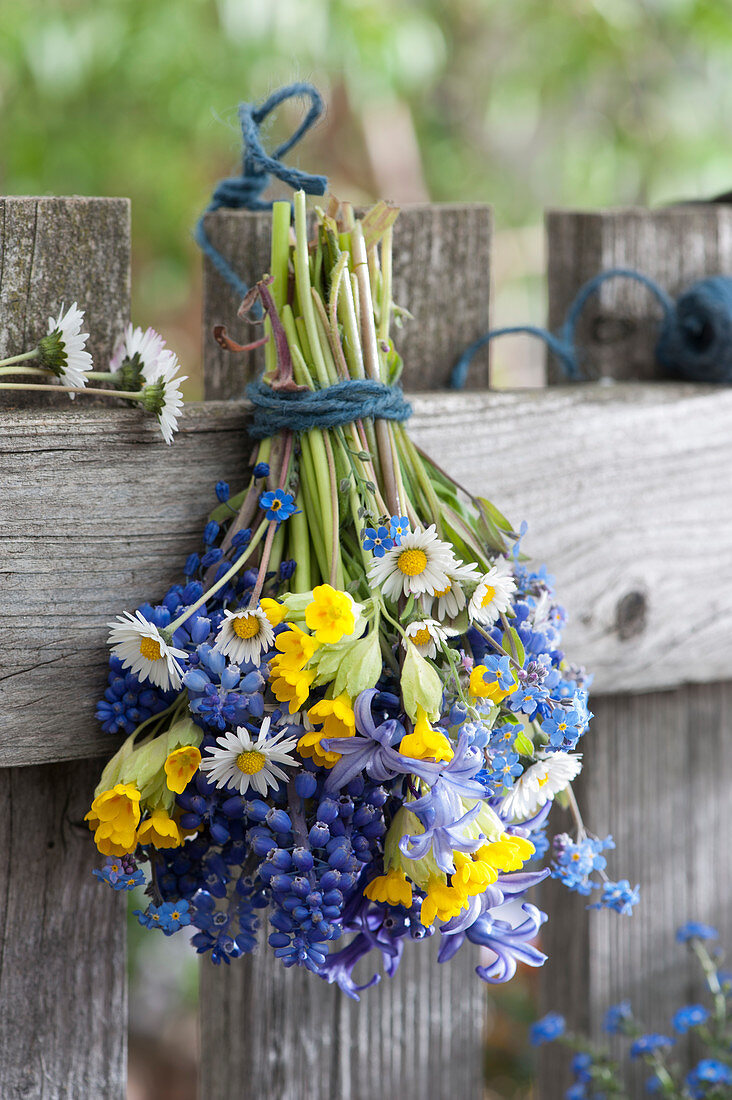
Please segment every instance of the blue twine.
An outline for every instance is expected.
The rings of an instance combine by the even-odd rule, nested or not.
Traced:
[[[301,432],[338,427],[359,419],[374,418],[404,422],[411,414],[411,407],[405,399],[400,387],[367,380],[345,380],[317,391],[276,391],[261,381],[252,382],[245,390],[254,410],[252,422],[247,433],[255,439],[267,438],[282,430]]]
[[[662,328],[656,348],[656,358],[670,377],[699,382],[732,383],[732,278],[725,276],[715,276],[698,281],[678,297],[672,316]]]
[[[239,103],[238,112],[242,133],[243,146],[241,175],[223,179],[216,185],[210,203],[195,225],[194,238],[208,258],[242,300],[250,289],[209,240],[204,228],[204,216],[223,207],[259,211],[271,209],[274,201],[260,198],[273,175],[294,190],[304,190],[307,194],[323,195],[328,183],[326,176],[315,175],[284,165],[280,160],[304,135],[323,113],[323,100],[316,88],[308,83],[293,83],[276,91],[259,108],[250,103]],[[301,124],[289,138],[275,149],[271,155],[265,152],[260,135],[260,127],[265,118],[284,101],[299,96],[310,98],[311,105]]]
[[[495,337],[512,333],[526,333],[544,340],[561,365],[569,380],[579,380],[583,378],[575,342],[576,325],[589,298],[598,291],[602,284],[612,278],[630,278],[644,286],[657,298],[663,309],[662,327],[656,352],[659,362],[665,362],[661,358],[661,346],[668,347],[667,356],[676,356],[678,377],[691,377],[682,371],[688,370],[689,344],[682,348],[684,334],[676,323],[678,307],[671,298],[656,282],[639,272],[625,268],[613,268],[598,274],[583,285],[570,305],[565,319],[557,334],[539,326],[516,326],[493,330],[478,339],[463,352],[452,370],[450,384],[452,389],[463,389],[472,358],[479,349]],[[732,331],[732,280],[721,280],[730,283],[728,305],[729,324]],[[696,284],[686,293],[691,296],[689,325],[694,311],[694,291],[700,284]],[[707,293],[707,303],[711,297],[719,312],[720,293],[717,289],[716,295]],[[732,360],[732,342],[729,343],[729,356]],[[729,373],[732,378],[732,362]],[[708,284],[716,280],[705,280]],[[671,340],[670,333],[676,338]]]

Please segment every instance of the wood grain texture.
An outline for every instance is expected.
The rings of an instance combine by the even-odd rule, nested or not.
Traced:
[[[97,777],[97,762],[88,762],[17,769],[0,769],[0,975],[0,1095],[5,1100],[123,1100],[125,1095],[126,1039],[125,895],[103,887],[92,875],[93,851],[88,830],[81,822]]]
[[[700,204],[651,210],[636,208],[599,211],[552,210],[547,213],[549,327],[556,332],[564,319],[568,307],[582,284],[601,271],[615,266],[635,269],[657,281],[673,297],[701,276],[732,273],[732,207],[718,204]],[[607,377],[644,380],[660,377],[660,370],[653,357],[662,311],[656,299],[636,281],[625,279],[609,280],[585,306],[576,335],[583,371],[588,378]],[[548,358],[549,381],[562,381],[561,370],[552,356]]]
[[[230,1100],[233,1080],[237,1082],[236,1100],[372,1100],[376,1097],[399,1097],[403,1100],[444,1100],[448,1097],[481,1100],[486,987],[473,971],[479,960],[476,949],[466,944],[448,965],[436,964],[437,936],[428,943],[407,943],[398,974],[362,994],[360,1004],[303,970],[283,968],[268,948],[218,969],[205,960],[201,965],[201,1100]],[[380,967],[367,957],[356,972],[367,979]]]
[[[57,316],[62,305],[69,306],[75,301],[85,312],[85,328],[91,334],[86,346],[92,353],[96,370],[107,370],[110,356],[128,321],[130,308],[130,200],[122,198],[96,198],[0,197],[0,359],[32,349],[47,332],[49,315]],[[0,391],[0,407],[47,406],[70,400],[64,395],[47,396],[41,393]],[[6,376],[3,381],[22,381],[22,377]],[[101,399],[84,398],[87,403]]]
[[[414,395],[413,438],[472,491],[487,495],[518,525],[525,517],[530,525],[524,548],[556,574],[558,591],[572,615],[565,635],[567,653],[595,672],[595,693],[650,689],[724,677],[732,660],[732,640],[718,624],[732,613],[732,595],[717,579],[732,573],[732,504],[708,473],[731,468],[732,392],[671,384],[553,388],[550,392]],[[5,647],[0,669],[0,759],[7,765],[73,758],[110,750],[110,739],[98,731],[92,710],[104,683],[106,621],[146,598],[158,599],[178,576],[186,555],[197,547],[216,479],[240,485],[248,462],[245,403],[188,405],[175,445],[166,449],[152,423],[135,410],[56,410],[0,414],[0,479],[7,489],[0,502],[0,575],[4,598]],[[688,574],[691,542],[704,534],[705,569],[694,573],[694,600],[688,600],[684,586],[669,580]],[[54,714],[73,703],[77,720],[72,728],[59,728]],[[34,700],[41,700],[31,724],[25,718]],[[540,475],[551,468],[551,482]]]
[[[165,447],[153,419],[135,410],[74,408],[0,413],[0,581],[4,643],[0,666],[0,766],[69,759],[112,752],[118,742],[101,731],[93,710],[106,685],[106,623],[145,600],[158,601],[172,582],[180,580],[186,555],[199,548],[207,513],[218,504],[212,489],[219,478],[236,485],[242,483],[250,449],[244,431],[247,413],[243,407],[214,405],[187,408],[174,446]],[[61,715],[73,715],[72,722],[58,721]]]
[[[550,957],[543,974],[543,1009],[563,1012],[574,1027],[588,1027],[599,1038],[604,1014],[610,1005],[628,998],[649,1031],[668,1033],[670,1015],[679,1006],[705,999],[696,966],[674,938],[676,928],[692,918],[718,927],[722,946],[732,943],[732,806],[729,792],[732,772],[732,683],[722,682],[657,693],[598,698],[591,702],[596,715],[585,743],[586,765],[578,785],[578,795],[594,832],[601,836],[612,833],[617,843],[610,870],[641,884],[642,901],[631,920],[608,911],[587,913],[584,900],[553,884],[544,899],[553,916],[544,929],[543,945]],[[565,1054],[547,1052],[541,1077],[541,1100],[561,1100],[567,1083]],[[640,1069],[634,1078],[634,1098],[644,1096],[642,1083],[648,1072]],[[562,812],[555,810],[554,826],[562,828]]]
[[[484,205],[416,205],[402,208],[394,229],[394,300],[412,313],[414,320],[405,320],[402,329],[392,326],[395,343],[404,360],[404,386],[411,391],[426,391],[447,384],[451,369],[462,350],[489,328],[491,208]],[[261,336],[261,327],[246,325],[236,316],[240,301],[207,259],[204,266],[204,311],[203,344],[205,398],[242,397],[246,384],[264,367],[261,351],[245,358],[224,353],[210,335],[215,324],[225,324],[230,335],[241,342]],[[270,214],[223,210],[207,215],[204,225],[211,242],[250,286],[270,268]],[[488,383],[488,348],[474,357],[467,388],[484,389]]]

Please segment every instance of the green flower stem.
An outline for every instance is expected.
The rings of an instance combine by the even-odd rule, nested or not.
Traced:
[[[377,381],[382,381],[374,321],[367,260],[362,229],[357,222],[351,234],[352,249],[361,305],[361,334],[365,368],[367,376]],[[378,452],[388,507],[393,515],[399,514],[398,492],[388,424],[384,420],[376,419],[374,425]]]
[[[133,392],[87,387],[76,387],[54,386],[50,387],[46,385],[19,383],[0,383],[0,389],[6,390],[21,389],[30,391],[49,392],[49,391],[104,396],[120,398],[135,401],[143,401],[143,396],[140,391]]]
[[[328,469],[330,492],[330,504],[332,521],[330,557],[330,583],[333,588],[343,588],[343,566],[341,560],[339,541],[339,504],[335,460],[328,432],[324,432],[322,436],[325,450]]]
[[[305,501],[307,517],[311,535],[311,545],[314,551],[320,573],[323,578],[327,577],[329,573],[325,550],[328,534],[323,528],[322,513],[318,491],[311,445],[310,433],[302,433],[300,437],[301,453],[301,487]]]
[[[304,509],[304,500],[301,488],[296,497],[296,506],[300,511],[292,515],[288,521],[287,533],[289,537],[288,546],[290,557],[298,563],[290,585],[291,591],[306,592],[311,589],[310,554],[307,516]]]
[[[0,368],[11,364],[23,362],[37,357],[39,353],[39,346],[30,351],[13,356],[0,360]]]
[[[87,378],[103,381],[112,381],[119,376],[119,372],[103,372],[91,371],[86,374]]]
[[[491,646],[497,652],[504,656],[508,657],[510,662],[518,669],[522,668],[521,664],[501,645],[492,638],[482,627],[478,622],[472,622],[474,627]]]
[[[257,577],[250,601],[250,607],[255,608],[259,601],[263,586],[274,540],[279,526],[276,520],[270,520],[269,526],[259,566]]]
[[[222,577],[203,593],[199,600],[185,610],[186,611],[165,629],[171,634],[221,588],[240,570],[249,558],[263,537],[271,521],[265,519],[256,530],[246,550]]]
[[[383,601],[380,597],[375,596],[374,599],[375,605],[391,625],[395,627],[399,634],[404,638],[406,637],[406,633],[402,626],[389,614]]]
[[[720,985],[716,966],[703,942],[698,939],[691,940],[692,949],[699,961],[706,979],[707,984],[714,1001],[714,1015],[715,1023],[720,1031],[724,1027],[727,1016],[727,1006],[725,994]]]
[[[380,312],[378,335],[381,341],[389,341],[389,332],[391,309],[392,283],[392,230],[390,226],[385,232],[382,238],[382,270]]]
[[[414,474],[424,495],[428,510],[441,538],[444,538],[441,518],[442,507],[416,448],[402,425],[399,425],[395,432],[398,436],[408,467]]]
[[[280,201],[273,204],[272,213],[272,226],[270,271],[273,281],[269,289],[275,306],[281,317],[286,300],[288,278],[289,240],[291,210],[289,202]],[[269,340],[265,346],[265,375],[271,376],[277,368],[276,349],[273,341]],[[265,324],[265,332],[271,334],[271,323],[267,317]]]
[[[28,367],[0,366],[0,375],[6,374],[13,375],[32,375],[50,378],[56,377],[53,371],[40,367]]]
[[[311,291],[307,234],[307,216],[305,191],[297,191],[294,197],[296,246],[294,258],[295,264],[295,278],[299,303],[310,347],[311,358],[320,386],[327,387],[330,383],[327,368],[321,350]]]

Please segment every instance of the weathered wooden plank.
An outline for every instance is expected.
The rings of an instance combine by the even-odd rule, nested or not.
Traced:
[[[266,1100],[321,1100],[325,1097],[347,1097],[351,1100],[371,1100],[375,1096],[401,1096],[408,1100],[438,1100],[451,1095],[468,1099],[482,1097],[481,1047],[484,1040],[485,986],[471,970],[478,962],[477,951],[469,945],[449,965],[436,964],[436,942],[407,945],[398,974],[364,993],[359,1004],[304,970],[284,969],[267,948],[226,968],[216,968],[204,960],[201,971],[202,1100],[229,1100],[232,1080],[249,1082],[246,1094]],[[359,971],[367,978],[380,969],[379,963],[367,958]]]
[[[549,327],[558,330],[578,289],[586,280],[611,267],[631,268],[653,278],[673,297],[698,278],[732,272],[732,208],[722,204],[697,204],[652,210],[637,208],[596,211],[551,210],[547,213],[548,259]],[[576,332],[585,374],[590,378],[643,379],[658,378],[661,372],[653,357],[662,311],[656,299],[637,282],[626,279],[610,279],[586,305]],[[562,381],[559,365],[550,357],[548,365],[550,381]]]
[[[447,384],[452,366],[466,346],[489,328],[491,208],[481,204],[459,206],[418,204],[402,208],[394,229],[394,300],[414,316],[402,329],[394,328],[395,343],[405,362],[404,384],[411,391],[429,390]],[[237,317],[238,297],[207,260],[204,266],[204,320],[203,343],[205,398],[212,399],[242,396],[247,383],[264,365],[261,352],[246,361],[222,351],[211,337],[213,324],[225,324],[231,336],[243,342],[261,335],[261,329],[248,327]],[[205,226],[209,239],[249,286],[269,269],[270,214],[225,210],[206,216]],[[488,349],[474,358],[467,387],[484,390],[488,382]]]
[[[107,370],[110,357],[130,315],[130,199],[121,198],[73,197],[0,197],[0,359],[29,350],[46,334],[49,315],[56,316],[62,305],[70,306],[74,299],[85,312],[90,339],[87,343],[97,370]],[[0,407],[21,407],[69,401],[66,396],[4,391],[0,393]],[[23,380],[9,375],[5,380]]]
[[[96,760],[40,767],[0,769],[0,973],[0,1095],[6,1100],[67,1100],[90,1097],[119,1100],[125,1097],[126,1052],[125,895],[103,887],[92,877],[90,836],[82,820],[99,770]],[[56,722],[74,721],[74,711],[57,710]]]
[[[604,1013],[610,1005],[627,998],[649,1030],[669,1034],[669,1015],[682,1004],[699,999],[703,992],[696,967],[674,940],[675,929],[690,918],[710,923],[720,929],[722,945],[732,943],[732,804],[729,793],[732,770],[732,683],[722,682],[642,695],[610,696],[593,700],[594,719],[586,746],[586,765],[577,790],[594,832],[601,836],[612,833],[618,846],[612,866],[642,886],[642,901],[631,920],[610,912],[586,913],[586,899],[570,895],[555,883],[545,899],[553,915],[542,938],[550,957],[543,974],[543,1008],[564,1013],[573,1027],[587,1027],[600,1036]],[[541,1100],[560,1100],[568,1083],[563,1071],[568,1058],[557,1053],[547,1055],[541,1080]],[[649,1074],[638,1070],[635,1096],[643,1096],[642,1080]],[[561,813],[554,810],[556,827],[561,827]]]
[[[728,427],[732,413],[732,393],[702,386],[557,387],[548,392],[415,395],[411,429],[415,440],[471,490],[490,496],[516,524],[526,517],[530,525],[524,548],[550,566],[572,618],[566,633],[566,650],[596,673],[595,691],[642,690],[722,677],[732,662],[732,639],[717,625],[732,613],[732,594],[717,580],[732,572],[732,500],[718,490],[708,471],[729,469],[732,457]],[[0,668],[0,758],[7,764],[33,763],[107,751],[111,740],[97,729],[92,710],[104,683],[105,623],[119,611],[146,598],[157,599],[177,577],[185,556],[196,548],[216,480],[223,477],[239,485],[247,468],[246,405],[189,405],[173,447],[164,447],[153,424],[133,409],[25,411],[21,417],[0,412],[0,481],[8,488],[0,503],[0,574],[4,596],[5,649]],[[51,702],[76,708],[74,728],[59,728]],[[705,567],[691,573],[692,543],[703,531]],[[26,723],[27,708],[38,699],[33,723]],[[693,585],[693,600],[679,578]],[[25,476],[31,460],[35,479]]]
[[[198,547],[208,511],[218,504],[212,488],[221,477],[241,484],[247,464],[246,412],[242,407],[209,405],[185,413],[175,445],[166,447],[153,420],[134,410],[81,408],[0,412],[0,482],[4,489],[0,504],[0,584],[3,594],[4,653],[0,659],[0,765],[27,764],[107,753],[116,746],[116,740],[100,730],[93,710],[106,685],[106,622],[143,601],[160,599],[169,585],[180,578],[185,557]],[[59,715],[73,715],[73,721],[59,722]]]

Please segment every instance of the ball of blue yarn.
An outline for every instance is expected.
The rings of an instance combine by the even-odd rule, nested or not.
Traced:
[[[732,383],[732,278],[725,276],[714,276],[696,282],[679,296],[673,309],[664,318],[656,348],[656,358],[669,377],[698,382],[721,383]]]

